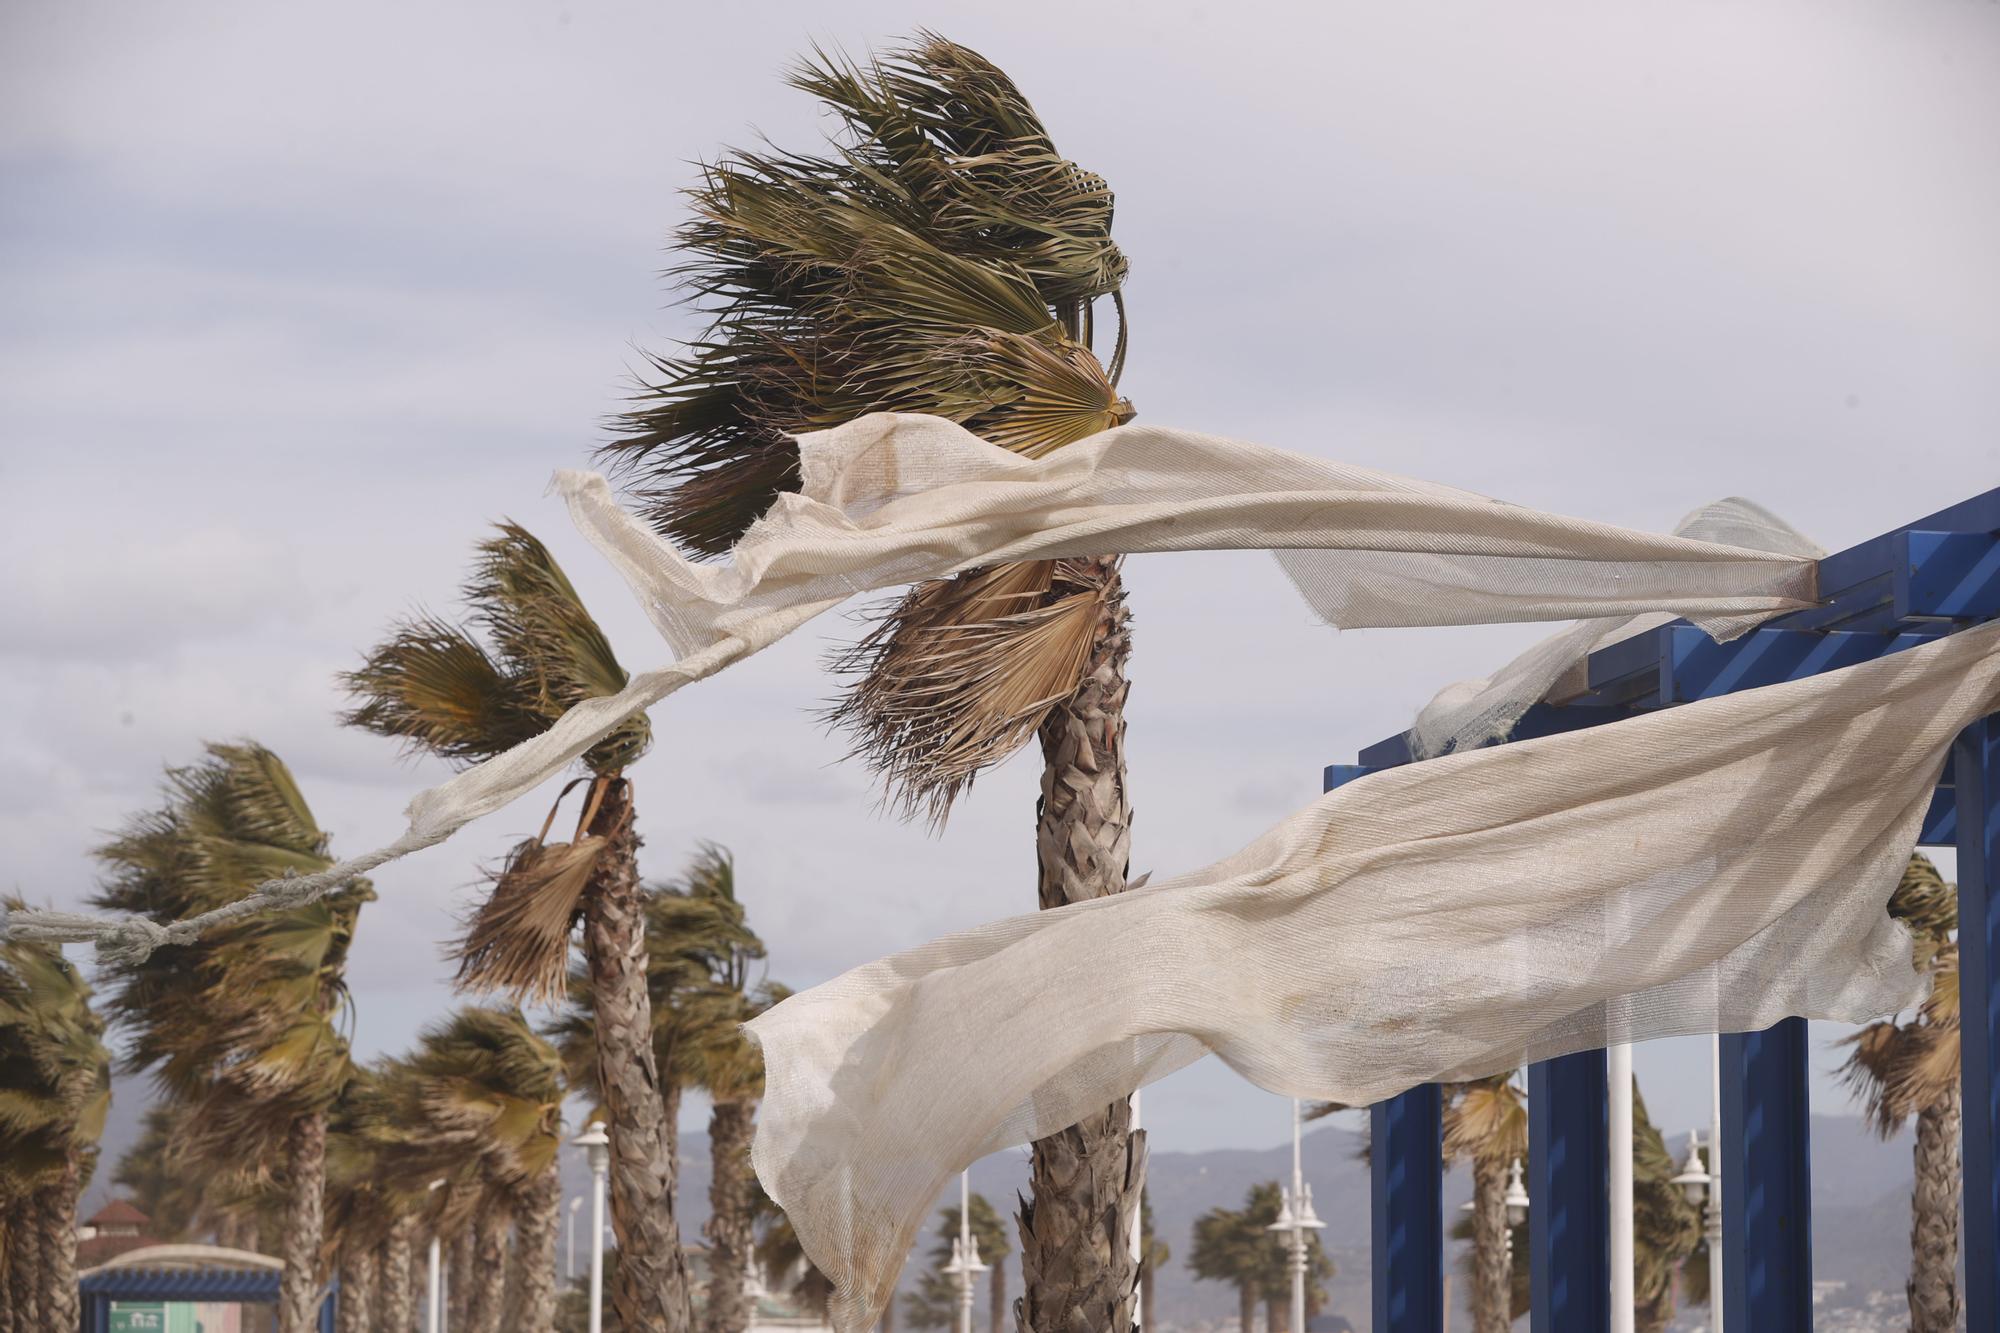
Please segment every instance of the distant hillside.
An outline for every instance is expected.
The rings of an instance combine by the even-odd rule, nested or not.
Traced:
[[[1815,1276],[1847,1284],[1828,1298],[1833,1305],[1860,1305],[1870,1291],[1900,1294],[1907,1273],[1911,1143],[1908,1133],[1885,1145],[1851,1116],[1815,1116],[1812,1122],[1815,1203],[1813,1224]],[[1194,1220],[1210,1207],[1238,1205],[1253,1184],[1289,1175],[1289,1144],[1259,1150],[1153,1151],[1148,1183],[1158,1229],[1173,1257],[1156,1281],[1162,1323],[1183,1333],[1233,1328],[1237,1304],[1229,1287],[1194,1280],[1185,1266]],[[1306,1136],[1305,1159],[1317,1210],[1327,1226],[1321,1237],[1338,1268],[1327,1313],[1344,1315],[1359,1333],[1369,1330],[1368,1267],[1369,1197],[1366,1167],[1357,1158],[1362,1136],[1343,1128],[1321,1125]],[[119,1154],[136,1139],[146,1100],[144,1083],[121,1079],[105,1137],[103,1162],[86,1198],[86,1215],[111,1195],[108,1179]],[[708,1213],[709,1160],[706,1135],[688,1131],[681,1139],[682,1231],[697,1242]],[[1027,1186],[1027,1154],[1021,1149],[984,1160],[973,1170],[973,1188],[1011,1215],[1014,1197]],[[564,1152],[564,1197],[587,1197],[587,1174],[579,1153]],[[1470,1194],[1469,1178],[1457,1171],[1447,1181],[1446,1210],[1455,1210]],[[1018,1259],[1009,1258],[1009,1291],[1019,1293]],[[1685,1150],[1686,1134],[1669,1136],[1676,1158]],[[956,1201],[955,1188],[939,1199],[939,1208]],[[927,1236],[918,1246],[918,1264],[930,1244]],[[1461,1308],[1453,1327],[1469,1327]],[[915,1262],[905,1283],[915,1280]]]

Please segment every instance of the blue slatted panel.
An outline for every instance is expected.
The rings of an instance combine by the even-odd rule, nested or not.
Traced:
[[[1528,1180],[1531,1269],[1530,1333],[1606,1333],[1610,1326],[1607,1077],[1606,1052],[1596,1049],[1530,1065],[1528,1077],[1530,1154]]]
[[[1371,1107],[1372,1330],[1376,1333],[1442,1333],[1444,1322],[1442,1257],[1444,1245],[1442,1191],[1441,1096],[1439,1086],[1429,1083]]]
[[[1967,1327],[1970,1333],[2000,1333],[2000,1153],[2000,1078],[1995,1075],[2000,1058],[2000,715],[1967,728],[1956,744],[1953,763],[1957,799],[1963,1125],[1964,1220]]]
[[[1733,1333],[1810,1333],[1812,1322],[1807,1024],[1794,1017],[1760,1033],[1726,1034],[1721,1039],[1723,1114],[1720,1154],[1723,1164],[1724,1326]]]

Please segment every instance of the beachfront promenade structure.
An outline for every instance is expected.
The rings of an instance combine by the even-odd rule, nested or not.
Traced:
[[[254,1253],[200,1244],[162,1244],[132,1250],[80,1275],[81,1333],[110,1333],[122,1329],[171,1329],[184,1326],[169,1317],[169,1306],[277,1306],[283,1269],[281,1260]],[[317,1322],[318,1333],[334,1333],[337,1295],[331,1283],[321,1298]]]
[[[1682,621],[1647,631],[1591,655],[1585,692],[1532,708],[1507,739],[1521,740],[1615,722],[1638,713],[1812,676],[1886,655],[2000,616],[2000,489],[1995,489],[1819,561],[1820,606],[1777,619],[1724,645]],[[1723,1314],[1727,1333],[1804,1333],[1812,1327],[1807,1024],[1791,1018],[1763,1032],[1726,1034],[1721,1038]],[[2000,1077],[2000,972],[2000,714],[1961,733],[1925,818],[1920,844],[1957,848],[1962,996],[1963,1244],[1967,1333],[2000,1333]],[[1597,1049],[1529,1067],[1532,1324],[1533,1333],[1603,1333],[1612,1328],[1607,1053]],[[1428,1084],[1372,1108],[1374,1333],[1440,1333],[1444,1323],[1440,1089]],[[1357,764],[1326,768],[1328,789],[1413,761],[1407,734],[1363,749]]]

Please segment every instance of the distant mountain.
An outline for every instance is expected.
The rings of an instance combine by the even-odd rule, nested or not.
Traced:
[[[1899,1300],[1908,1267],[1908,1214],[1912,1173],[1910,1135],[1883,1144],[1852,1116],[1815,1116],[1811,1123],[1814,1194],[1813,1240],[1816,1278],[1845,1284],[1824,1294],[1828,1306],[1862,1306],[1871,1292],[1890,1293]],[[1185,1266],[1195,1219],[1211,1207],[1239,1205],[1252,1185],[1289,1176],[1289,1144],[1264,1149],[1179,1152],[1156,1148],[1149,1162],[1149,1190],[1158,1230],[1173,1255],[1156,1279],[1162,1324],[1181,1333],[1233,1331],[1237,1306],[1231,1288],[1194,1279]],[[1346,1317],[1358,1333],[1369,1333],[1369,1180],[1359,1156],[1362,1135],[1330,1124],[1309,1130],[1303,1153],[1317,1211],[1327,1224],[1321,1239],[1337,1266],[1326,1314]],[[144,1083],[124,1078],[117,1087],[99,1171],[86,1196],[85,1216],[113,1195],[108,1181],[118,1157],[136,1138],[148,1099]],[[680,1142],[682,1232],[697,1243],[708,1214],[709,1162],[707,1137],[699,1132],[684,1132]],[[1027,1182],[1027,1151],[1019,1149],[984,1160],[973,1168],[972,1187],[1009,1215]],[[564,1150],[564,1197],[587,1200],[574,1215],[587,1225],[588,1173],[579,1151]],[[1446,1177],[1447,1215],[1470,1197],[1469,1177],[1461,1170]],[[931,1241],[928,1227],[904,1280],[911,1285]],[[1470,1327],[1458,1285],[1454,1283],[1454,1328]],[[1018,1258],[1010,1255],[1008,1290],[1019,1294]],[[1669,1146],[1677,1160],[1685,1150],[1686,1133],[1669,1135]],[[938,1208],[956,1204],[955,1184],[938,1199]],[[578,1232],[577,1254],[587,1255],[587,1236]]]

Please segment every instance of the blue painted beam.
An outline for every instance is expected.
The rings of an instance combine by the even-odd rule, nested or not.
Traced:
[[[1601,1048],[1532,1064],[1528,1070],[1530,1138],[1528,1180],[1531,1272],[1530,1333],[1606,1333],[1610,1326],[1609,1290],[1608,1093],[1606,1054]]]
[[[1374,1333],[1442,1333],[1444,1325],[1441,1093],[1437,1084],[1425,1084],[1371,1107],[1371,1286]]]
[[[1723,1164],[1724,1328],[1759,1333],[1812,1333],[1811,1215],[1806,1022],[1792,1017],[1763,1032],[1725,1035],[1721,1038],[1723,1114],[1720,1154]]]
[[[1952,622],[2000,616],[2000,538],[1990,533],[1942,532],[1908,530],[1898,533],[1891,607],[1898,618],[1935,618]]]
[[[1593,694],[1618,694],[1634,706],[1651,707],[1685,703],[1809,677],[1869,661],[1934,640],[1942,628],[1892,635],[1840,631],[1824,633],[1777,629],[1756,629],[1726,643],[1718,643],[1691,625],[1673,624],[1639,634],[1592,655],[1587,667]]]
[[[2000,1333],[2000,714],[1966,728],[1954,745],[1953,768],[1957,801],[1961,1031],[1964,1258],[1967,1287],[1965,1303],[1968,1333]]]

